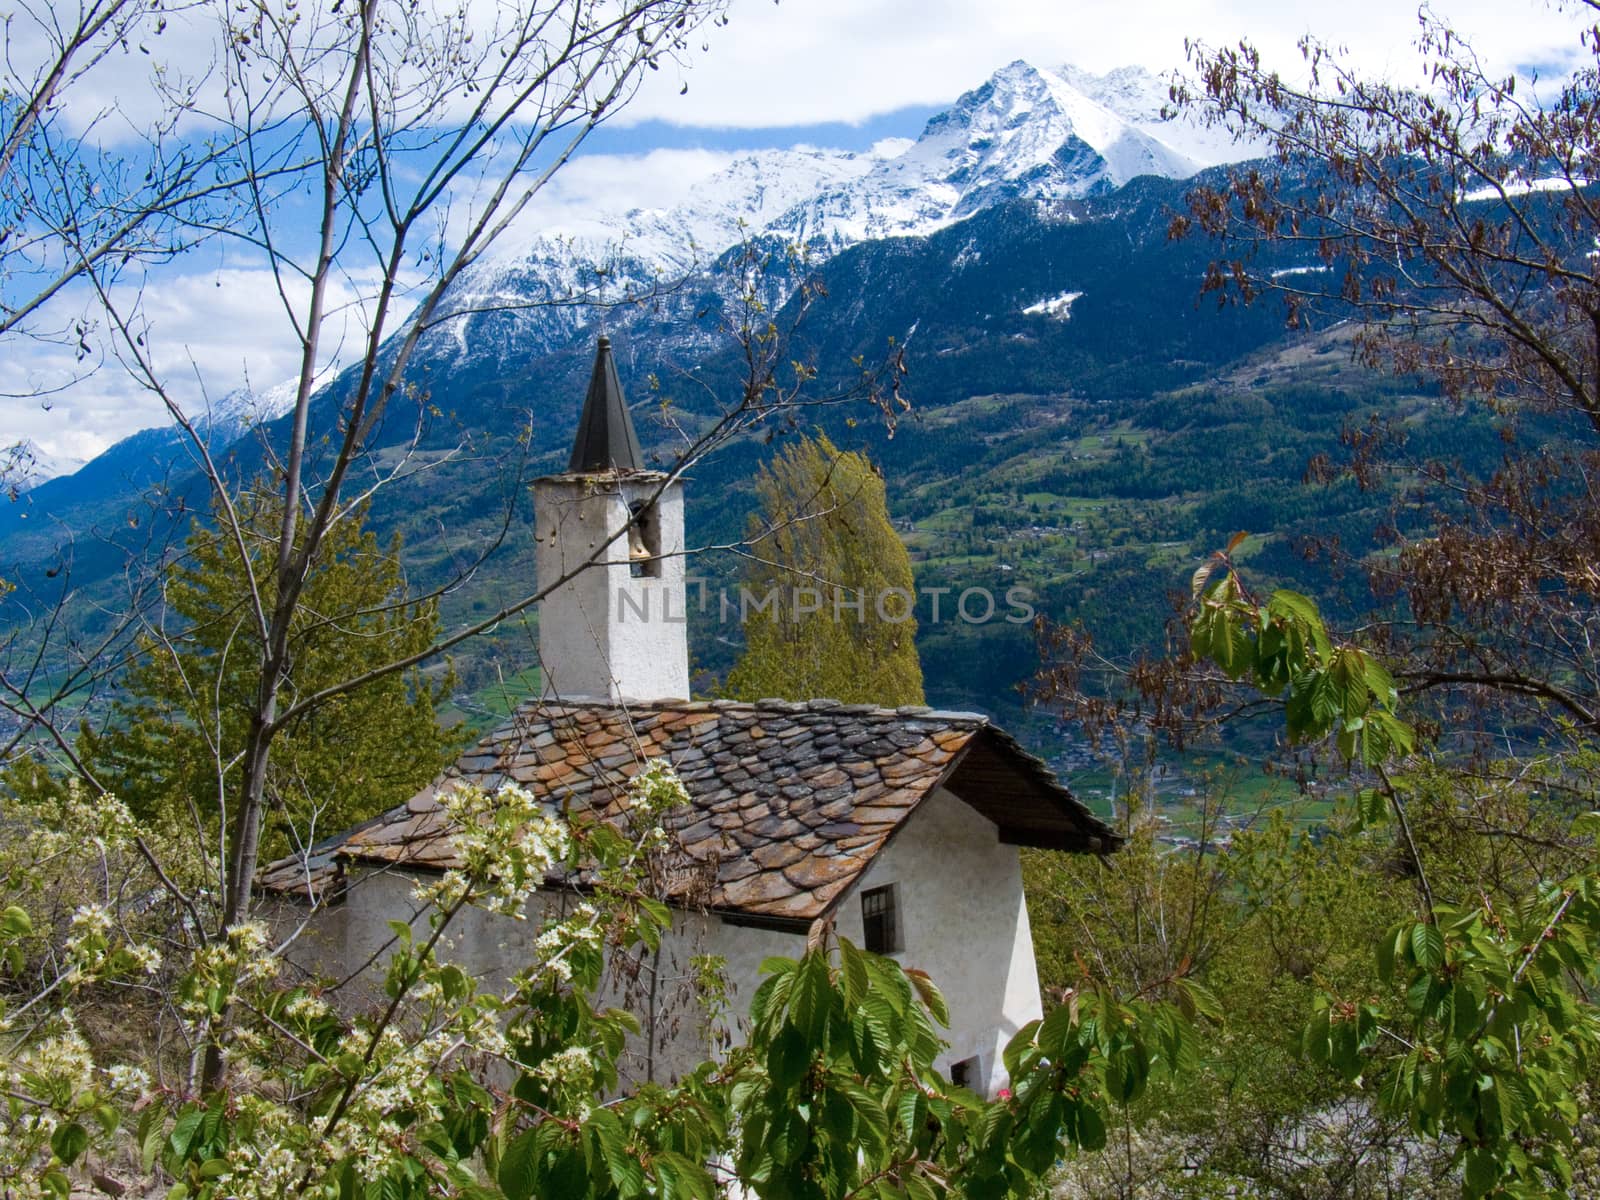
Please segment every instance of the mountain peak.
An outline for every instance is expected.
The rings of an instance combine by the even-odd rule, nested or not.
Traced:
[[[86,460],[62,454],[52,454],[31,439],[26,439],[11,447],[3,456],[6,471],[5,486],[16,494],[24,493],[53,478],[72,475],[85,465]]]
[[[992,204],[1023,196],[1051,200],[1109,190],[1142,173],[1185,178],[1203,165],[1155,137],[1091,93],[1106,90],[1104,79],[1077,72],[1087,91],[1059,72],[1044,70],[1019,59],[1000,69],[981,85],[962,95],[951,108],[930,120],[916,146],[905,157],[920,164],[929,182],[947,189],[952,199],[943,221],[964,217]],[[1122,81],[1136,88],[1138,79]]]
[[[455,342],[457,354],[468,354],[473,310],[526,308],[530,302],[589,290],[609,301],[653,293],[662,281],[692,275],[742,239],[768,233],[807,244],[815,263],[861,240],[925,235],[999,203],[1023,198],[1050,202],[1109,191],[1142,174],[1182,178],[1218,161],[1245,156],[1189,124],[1161,122],[1165,85],[1141,67],[1123,67],[1100,76],[1070,65],[1044,69],[1021,58],[1005,65],[928,122],[915,142],[894,138],[862,154],[802,146],[741,152],[695,186],[690,199],[673,207],[585,213],[578,224],[551,228],[532,210],[453,289],[446,303],[460,318],[441,321],[431,337]],[[566,345],[588,319],[582,307],[547,307],[514,331],[522,352]]]

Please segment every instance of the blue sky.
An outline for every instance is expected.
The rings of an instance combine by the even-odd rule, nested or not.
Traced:
[[[1248,35],[1272,62],[1294,66],[1296,41],[1308,31],[1345,46],[1367,73],[1409,79],[1417,10],[1379,0],[1348,0],[1338,5],[1237,0],[962,0],[733,0],[729,24],[704,35],[710,52],[696,54],[686,71],[670,65],[652,76],[631,105],[597,133],[548,198],[550,220],[598,203],[617,208],[675,203],[738,150],[803,144],[862,150],[887,137],[915,137],[931,115],[1017,57],[1047,66],[1068,61],[1097,72],[1136,63],[1158,73],[1183,66],[1185,36],[1219,45]],[[166,371],[190,410],[249,380],[259,389],[280,382],[296,369],[292,332],[258,268],[239,253],[210,247],[167,269],[145,296]],[[163,420],[162,409],[112,363],[86,381],[54,396],[48,408],[30,399],[0,399],[0,442],[28,436],[53,455],[88,458],[122,436]],[[1436,6],[1502,70],[1537,63],[1546,76],[1561,74],[1576,44],[1577,15],[1546,3],[1456,0]],[[67,377],[74,365],[62,349],[13,341],[0,358],[0,393],[24,395],[34,386]],[[96,97],[118,97],[118,86],[141,87],[140,78],[115,72],[145,70],[136,56],[121,56],[130,66],[113,64]]]
[[[684,125],[656,118],[634,124],[602,127],[591,136],[583,152],[587,155],[636,155],[659,149],[707,149],[733,152],[761,147],[788,147],[804,144],[863,152],[887,137],[918,137],[928,119],[943,109],[943,104],[916,104],[869,116],[858,122],[836,120],[794,125],[752,128]]]

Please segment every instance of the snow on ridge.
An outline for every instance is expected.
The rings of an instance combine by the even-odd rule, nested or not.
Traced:
[[[1563,191],[1590,186],[1590,181],[1579,178],[1575,179],[1564,176],[1548,176],[1530,179],[1511,176],[1499,187],[1487,186],[1469,191],[1459,197],[1460,202],[1469,203],[1500,199],[1502,195],[1508,197],[1555,191]]]
[[[473,274],[503,273],[537,257],[552,255],[601,261],[607,258],[631,258],[668,274],[696,268],[739,241],[745,232],[759,232],[780,221],[797,204],[820,191],[843,184],[868,172],[877,160],[871,155],[805,147],[783,150],[758,150],[732,157],[723,167],[690,186],[687,200],[669,207],[559,212],[553,222],[545,209],[531,205],[491,247]]]
[[[7,470],[5,484],[17,494],[26,492],[49,480],[74,474],[84,466],[87,460],[62,454],[53,454],[31,439],[26,439],[7,449],[2,457]]]
[[[898,136],[892,136],[881,139],[872,146],[868,152],[869,157],[881,161],[891,160],[900,156],[916,144],[916,139]]]
[[[1017,59],[929,120],[917,140],[885,139],[861,154],[805,146],[721,156],[720,166],[689,184],[662,175],[678,162],[662,150],[590,167],[587,181],[570,186],[559,177],[549,200],[530,206],[473,268],[462,274],[441,312],[435,347],[457,358],[478,352],[467,331],[474,305],[510,306],[533,299],[569,296],[600,286],[607,302],[648,293],[659,285],[696,275],[743,238],[763,234],[805,244],[814,264],[863,241],[931,234],[997,204],[1024,198],[1051,203],[1115,189],[1140,174],[1184,178],[1225,157],[1159,120],[1166,86],[1141,68],[1123,68],[1100,77],[1069,66],[1045,71]],[[584,310],[570,306],[543,310],[525,335],[535,343],[557,345],[585,323]],[[607,200],[637,196],[648,184],[664,202],[660,207],[604,208]],[[711,160],[692,156],[682,169],[704,169]],[[568,170],[584,171],[586,160],[577,159]]]
[[[1070,64],[1061,64],[1053,72],[1081,92],[1100,103],[1146,135],[1202,168],[1268,155],[1272,147],[1260,140],[1239,141],[1223,126],[1208,126],[1192,112],[1180,112],[1169,118],[1162,115],[1170,105],[1169,82],[1136,65],[1117,68],[1099,76]]]
[[[1080,291],[1066,291],[1055,296],[1042,299],[1022,310],[1025,315],[1040,315],[1063,321],[1070,320],[1072,307],[1075,301],[1081,298],[1084,293]]]
[[[1100,77],[1070,66],[1044,71],[1018,59],[930,120],[919,139],[887,138],[861,154],[806,146],[741,154],[689,188],[688,198],[671,207],[568,213],[551,225],[544,210],[534,205],[485,256],[468,287],[477,293],[494,291],[487,281],[541,258],[631,258],[667,276],[695,270],[751,232],[771,232],[804,239],[826,253],[871,238],[927,235],[1002,199],[1025,193],[1057,200],[1120,184],[1142,173],[1184,178],[1225,155],[1192,153],[1159,120],[1166,87],[1142,68],[1127,66]],[[1058,159],[1062,147],[1075,141],[1085,150],[1064,166]]]
[[[225,437],[233,437],[257,425],[276,419],[293,409],[298,393],[299,377],[295,376],[259,391],[248,384],[225,395],[196,419],[196,423],[214,434],[220,433]]]

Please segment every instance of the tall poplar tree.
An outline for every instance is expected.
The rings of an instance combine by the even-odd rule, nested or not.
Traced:
[[[915,645],[914,584],[909,555],[889,522],[884,482],[864,454],[841,451],[824,436],[804,437],[774,458],[756,479],[761,511],[750,519],[750,555],[743,575],[745,652],[729,674],[725,691],[733,698],[831,699],[888,706],[923,704],[923,676]]]

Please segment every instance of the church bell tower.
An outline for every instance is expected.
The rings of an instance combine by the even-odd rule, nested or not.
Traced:
[[[567,471],[534,482],[537,580],[540,588],[555,586],[539,605],[539,641],[544,697],[549,700],[653,700],[689,698],[682,482],[645,467],[636,432],[624,399],[609,339],[601,336]]]

